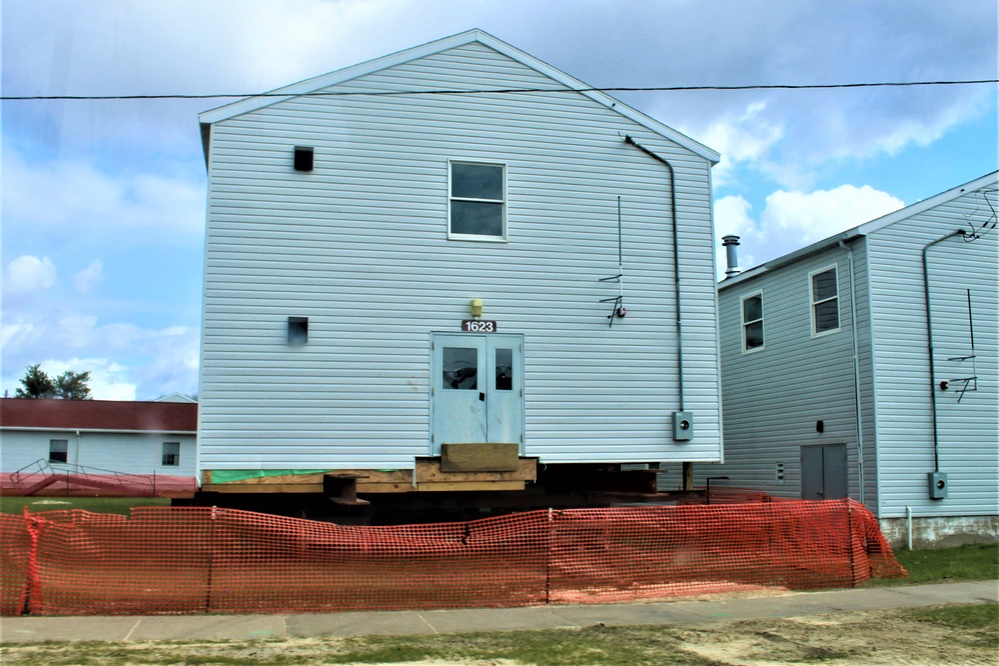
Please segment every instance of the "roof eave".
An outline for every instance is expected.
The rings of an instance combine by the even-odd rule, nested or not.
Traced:
[[[310,93],[416,59],[468,44],[478,42],[495,50],[588,97],[715,164],[720,161],[720,154],[689,137],[655,120],[605,93],[586,89],[592,87],[564,72],[479,29],[473,29],[452,36],[400,51],[270,91],[264,96],[249,97],[199,114],[199,120],[202,126],[202,140],[207,159],[210,142],[210,125],[302,95]]]
[[[832,236],[743,272],[735,276],[723,279],[718,285],[719,291],[736,285],[810,255],[815,254],[843,242],[847,242],[861,236],[866,236],[890,225],[918,214],[999,180],[999,170],[984,175],[976,179],[883,216],[861,224],[853,228]]]

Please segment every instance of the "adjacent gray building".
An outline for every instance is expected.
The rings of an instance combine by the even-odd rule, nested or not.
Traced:
[[[997,176],[995,172],[725,280],[719,286],[725,443],[725,464],[700,470],[703,476],[728,476],[714,483],[765,490],[770,495],[808,499],[855,498],[874,511],[892,540],[943,543],[969,538],[996,539],[999,510],[999,400],[997,390],[997,276],[999,232],[996,228]]]
[[[545,465],[719,461],[722,447],[710,170],[718,153],[486,33],[474,30],[202,113],[201,120],[209,180],[200,394],[199,466],[206,489],[221,490],[229,483],[321,489],[321,473],[359,474],[359,491],[410,492],[424,482],[413,473],[419,459],[439,459],[446,444],[514,443],[514,455]],[[438,489],[477,488],[434,468]]]

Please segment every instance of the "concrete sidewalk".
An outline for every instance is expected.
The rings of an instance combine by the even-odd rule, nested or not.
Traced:
[[[793,593],[775,596],[686,601],[593,605],[565,605],[515,608],[377,612],[351,612],[316,615],[217,615],[89,617],[0,617],[0,643],[19,643],[49,641],[71,641],[244,640],[292,637],[348,636],[382,634],[403,635],[582,627],[596,625],[673,625],[799,616],[949,604],[999,602],[999,582],[993,581]]]

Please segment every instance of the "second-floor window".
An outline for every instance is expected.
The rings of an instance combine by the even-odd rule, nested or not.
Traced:
[[[506,240],[505,185],[505,165],[475,162],[451,161],[450,166],[449,219],[449,237],[470,240]]]
[[[743,343],[743,353],[758,350],[764,349],[764,322],[762,293],[757,293],[742,298],[742,321]]]
[[[833,332],[839,329],[838,276],[836,266],[810,273],[811,304],[812,336]]]

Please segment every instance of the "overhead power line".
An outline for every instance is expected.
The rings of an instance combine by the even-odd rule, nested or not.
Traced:
[[[281,92],[251,93],[126,95],[1,95],[0,101],[119,100],[200,99],[290,97],[402,96],[423,95],[462,95],[540,93],[611,92],[654,92],[709,91],[774,90],[805,90],[910,87],[992,84],[999,83],[999,79],[981,79],[975,80],[914,81],[906,82],[873,82],[818,84],[735,85],[634,87],[541,88],[521,88],[444,90],[368,91],[324,91],[300,93]]]

